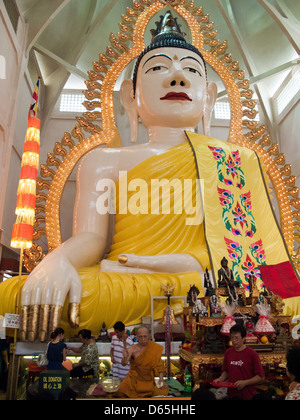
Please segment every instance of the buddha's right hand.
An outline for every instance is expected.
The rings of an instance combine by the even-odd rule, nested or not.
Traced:
[[[43,342],[55,328],[59,326],[62,310],[67,295],[69,292],[69,323],[72,328],[77,328],[79,324],[79,318],[82,286],[80,277],[75,269],[71,264],[66,257],[53,251],[38,265],[28,277],[22,289],[21,302],[20,337],[20,341],[35,341],[37,337]]]
[[[131,253],[133,254],[122,254],[118,256],[118,262],[120,266],[127,267],[131,267],[137,270],[149,270],[149,272],[165,272],[169,273],[190,272],[200,272],[198,273],[203,274],[202,268],[200,264],[193,256],[186,254],[166,254],[151,256],[144,256],[138,255]]]

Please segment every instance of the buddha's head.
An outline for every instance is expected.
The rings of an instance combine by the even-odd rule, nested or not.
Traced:
[[[228,259],[227,261],[226,257],[223,257],[221,261],[221,266],[225,268],[227,268],[228,264]]]
[[[132,142],[137,140],[138,116],[146,127],[160,126],[173,128],[194,129],[202,120],[204,134],[209,135],[209,128],[211,116],[217,93],[216,85],[212,82],[207,83],[206,65],[202,55],[194,46],[186,42],[183,36],[177,31],[159,33],[153,41],[140,55],[137,60],[134,72],[133,80],[124,80],[121,89],[121,99],[130,120]]]

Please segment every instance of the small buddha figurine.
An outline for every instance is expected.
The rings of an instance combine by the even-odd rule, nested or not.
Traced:
[[[227,287],[227,285],[231,285],[237,287],[239,286],[239,284],[234,278],[233,272],[228,266],[228,261],[224,256],[221,262],[221,267],[218,271],[218,287]]]
[[[221,309],[221,305],[215,293],[214,294],[210,296],[210,312],[212,317],[220,317],[221,315],[222,310]]]
[[[214,354],[223,353],[224,351],[224,345],[221,338],[218,335],[215,327],[212,326],[207,329],[204,340],[204,347],[202,351],[203,354]]]
[[[286,352],[292,345],[292,337],[288,332],[284,325],[281,325],[281,324],[280,320],[277,320],[276,323],[275,330],[275,334],[276,336],[275,341],[274,352]]]
[[[278,316],[282,314],[285,303],[284,303],[282,298],[278,295],[275,295],[275,294],[271,292],[271,294],[270,303],[273,315]]]
[[[97,341],[104,342],[110,342],[110,338],[107,330],[105,322],[103,322],[102,327],[100,331],[99,336],[98,335]]]
[[[221,267],[218,271],[218,287],[228,288],[227,289],[229,298],[228,298],[230,302],[238,302],[239,298],[235,287],[239,287],[239,283],[234,279],[233,271],[228,267],[228,261],[224,256],[221,262]]]

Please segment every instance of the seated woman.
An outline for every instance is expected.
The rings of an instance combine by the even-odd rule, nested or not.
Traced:
[[[80,348],[76,347],[68,347],[68,349],[73,351],[73,352],[81,354],[81,360],[77,363],[73,363],[73,368],[70,372],[70,377],[77,378],[81,378],[84,376],[92,376],[97,378],[99,373],[99,358],[98,349],[95,341],[91,334],[91,330],[84,329],[79,332],[79,339],[83,344]]]

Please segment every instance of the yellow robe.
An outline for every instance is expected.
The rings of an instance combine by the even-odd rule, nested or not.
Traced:
[[[108,259],[117,260],[118,255],[125,253],[134,253],[138,255],[154,255],[179,253],[192,255],[201,265],[204,270],[210,266],[204,233],[203,224],[191,224],[193,215],[188,204],[194,207],[200,202],[196,202],[196,185],[198,177],[192,149],[187,142],[169,149],[162,154],[153,156],[140,164],[127,173],[125,183],[122,177],[117,184],[117,201],[114,239]],[[172,182],[177,182],[176,186],[170,189],[170,203],[168,203],[168,190],[159,190],[159,202],[156,197],[155,180],[166,180],[170,186]],[[183,195],[179,198],[180,188],[183,192],[185,180],[192,180],[191,190],[192,196],[191,202]],[[135,187],[135,182],[140,183],[141,179],[148,187],[140,189]],[[128,187],[127,197],[119,193]],[[138,215],[133,213],[139,206],[141,211]],[[156,210],[160,214],[155,214]]]
[[[157,395],[168,395],[168,389],[158,389],[155,384],[154,378],[159,376],[160,373],[166,373],[163,361],[161,359],[163,348],[161,345],[150,341],[146,347],[138,357],[130,361],[130,369],[127,375],[121,383],[120,387],[117,394],[118,397],[139,398],[151,397]]]

